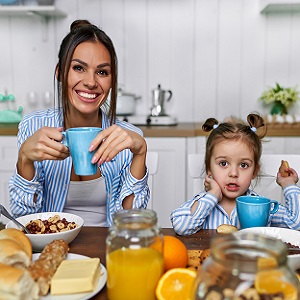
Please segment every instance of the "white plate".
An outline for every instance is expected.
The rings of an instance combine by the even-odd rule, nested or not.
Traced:
[[[96,289],[94,291],[87,293],[68,294],[55,296],[50,294],[50,293],[46,296],[40,297],[39,300],[87,300],[91,298],[97,294],[104,286],[107,280],[107,271],[105,267],[101,264],[100,263],[100,267],[101,275],[98,282]],[[78,259],[82,259],[89,258],[89,257],[82,255],[70,253],[68,253],[66,257],[67,260]],[[35,253],[31,256],[33,261],[39,258],[40,253]]]
[[[272,227],[253,227],[251,228],[243,229],[238,231],[237,234],[240,232],[250,232],[267,235],[268,236],[279,239],[284,242],[287,243],[291,243],[291,244],[296,246],[300,246],[300,231],[290,229],[286,228]],[[300,254],[291,254],[293,255],[288,255],[288,264],[292,270],[297,270],[300,266]]]

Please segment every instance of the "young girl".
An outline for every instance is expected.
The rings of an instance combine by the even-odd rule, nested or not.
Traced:
[[[206,120],[202,128],[206,132],[212,131],[207,139],[205,159],[206,175],[204,186],[205,190],[173,211],[170,216],[173,227],[176,233],[182,235],[187,235],[195,233],[201,229],[215,229],[222,224],[228,224],[239,227],[236,209],[236,197],[243,195],[258,195],[249,188],[252,180],[256,178],[260,170],[260,159],[262,151],[261,139],[265,136],[266,130],[263,119],[258,114],[249,114],[247,120],[249,125],[240,122],[230,121],[219,124],[217,120],[212,118]],[[299,201],[300,189],[295,185],[289,191],[287,187],[285,194],[286,200],[286,206],[280,205],[278,212],[271,216],[269,220],[269,226],[286,227],[294,229],[300,229]]]

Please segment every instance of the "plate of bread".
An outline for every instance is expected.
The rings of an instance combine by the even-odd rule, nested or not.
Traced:
[[[100,262],[100,258],[91,258],[76,254],[68,253],[69,249],[68,243],[62,239],[54,240],[45,246],[41,253],[36,253],[32,254],[32,245],[27,235],[15,228],[7,228],[0,231],[0,299],[52,300],[85,300],[89,299],[99,292],[105,284],[107,279],[107,272],[104,266]]]

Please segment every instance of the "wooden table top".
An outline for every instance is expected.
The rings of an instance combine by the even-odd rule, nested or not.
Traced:
[[[72,253],[84,255],[91,257],[99,257],[103,265],[106,266],[105,253],[106,255],[106,239],[108,232],[108,228],[90,227],[83,227],[81,231],[74,241],[70,245],[70,249],[69,253]],[[193,235],[187,236],[178,236],[172,228],[162,228],[162,234],[167,235],[176,236],[186,245],[187,249],[206,249],[210,248],[210,242],[211,238],[217,234],[216,230],[201,230],[197,233]],[[90,299],[95,300],[107,300],[106,285],[98,294]]]

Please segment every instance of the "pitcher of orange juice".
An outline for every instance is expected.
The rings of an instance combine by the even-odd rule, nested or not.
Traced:
[[[109,229],[109,233],[106,242],[106,265],[108,274],[107,285],[108,300],[122,300],[126,299],[135,300],[155,300],[155,290],[157,283],[163,272],[163,236],[157,224],[157,217],[154,211],[146,209],[133,209],[131,210],[123,210],[115,213],[113,219],[113,224]]]

